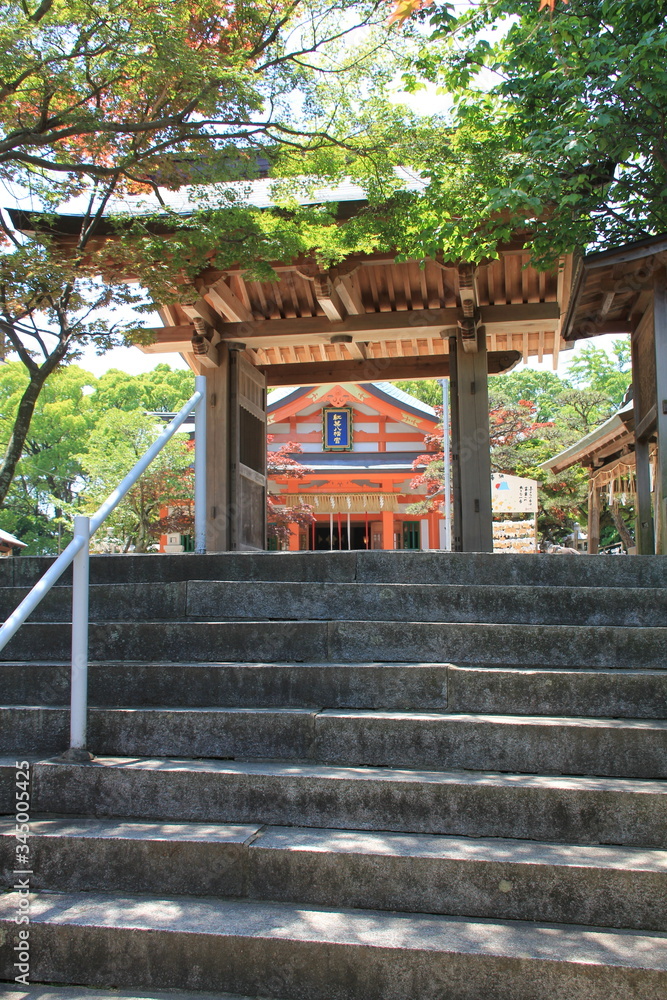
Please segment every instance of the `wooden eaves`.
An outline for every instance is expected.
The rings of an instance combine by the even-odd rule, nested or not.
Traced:
[[[475,267],[439,260],[397,262],[392,253],[353,254],[338,267],[322,270],[313,257],[271,262],[276,274],[276,281],[259,281],[236,266],[223,271],[205,270],[195,280],[196,300],[156,306],[164,325],[153,330],[155,341],[139,348],[146,353],[180,353],[196,372],[219,365],[221,349],[228,343],[243,344],[249,361],[265,373],[268,386],[384,380],[449,376],[449,337],[460,332],[465,350],[476,352],[480,330],[485,331],[490,374],[509,370],[522,359],[552,357],[556,368],[560,350],[565,346],[561,336],[561,316],[569,298],[572,268],[571,257],[564,258],[556,268],[541,272],[534,268],[520,238],[500,249],[500,259],[486,261]],[[61,215],[57,220],[58,235],[64,242],[75,237],[77,220]],[[363,201],[338,202],[337,217],[343,220],[360,211]],[[17,228],[30,232],[35,224],[30,213],[13,212],[12,219]],[[99,238],[113,238],[114,227],[104,220]],[[168,228],[153,220],[155,231],[168,237]]]

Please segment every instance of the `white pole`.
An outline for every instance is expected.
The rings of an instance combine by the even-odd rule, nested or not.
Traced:
[[[451,492],[451,472],[450,439],[449,394],[449,381],[442,378],[443,408],[442,418],[443,430],[443,464],[445,532],[445,549],[451,552],[452,544],[452,515],[450,498]]]
[[[194,512],[195,553],[205,553],[206,549],[206,404],[207,400],[206,385],[206,376],[195,376],[195,390],[201,393],[201,397],[195,408],[195,464]]]
[[[75,536],[71,542],[9,617],[0,629],[0,651],[5,646],[18,630],[23,623],[73,560],[74,556],[80,549],[83,544],[83,539]]]
[[[70,750],[89,759],[86,749],[88,658],[89,590],[89,549],[90,521],[88,517],[76,516],[74,520],[74,537],[83,537],[84,543],[75,556],[73,562],[71,670]]]
[[[351,548],[351,516],[349,512],[347,514],[347,543],[348,541],[347,547],[349,551]]]
[[[333,538],[334,524],[333,513],[330,513],[330,549],[333,550]]]

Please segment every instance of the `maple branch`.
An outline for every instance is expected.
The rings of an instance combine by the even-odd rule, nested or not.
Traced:
[[[48,12],[53,4],[53,0],[42,0],[42,2],[36,11],[28,19],[34,23],[39,23]]]
[[[17,334],[16,335],[15,324],[11,316],[6,313],[0,319],[0,329],[10,342],[14,351],[17,353],[20,359],[30,373],[34,373],[39,370],[39,366],[33,358],[31,353],[27,350]]]

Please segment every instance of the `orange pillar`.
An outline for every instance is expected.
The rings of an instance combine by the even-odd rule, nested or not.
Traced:
[[[382,510],[383,545],[383,549],[394,550],[394,517],[392,511]]]
[[[299,551],[299,526],[295,524],[290,524],[289,551]]]
[[[431,513],[429,516],[429,548],[435,550],[440,549],[439,537],[441,516],[437,513]]]

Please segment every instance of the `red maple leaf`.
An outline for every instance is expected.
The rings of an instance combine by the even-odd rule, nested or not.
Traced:
[[[388,20],[388,24],[397,22],[399,27],[414,13],[432,4],[435,0],[396,0],[393,11]]]

